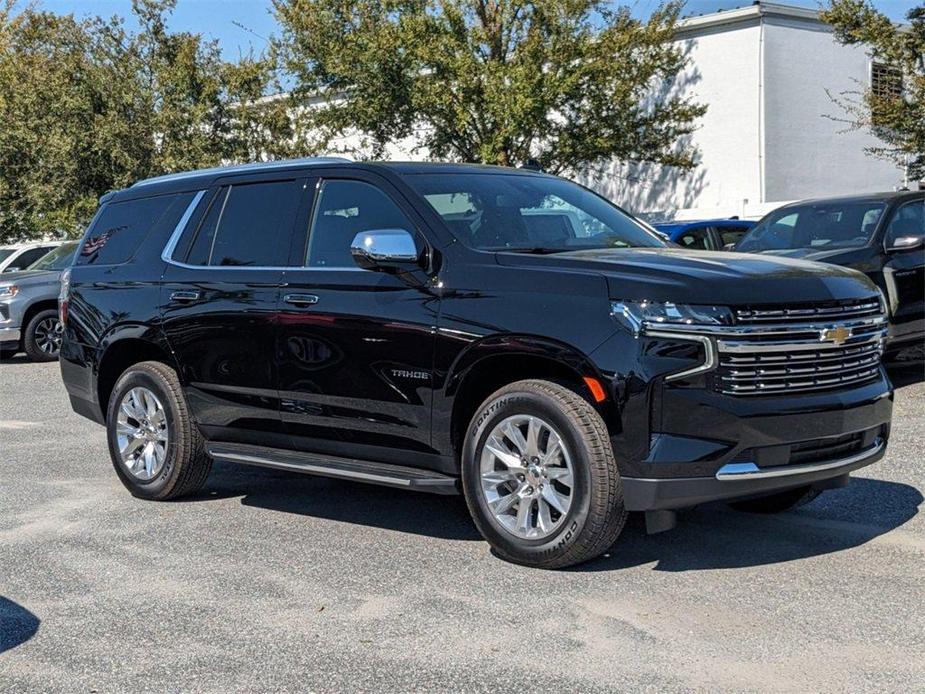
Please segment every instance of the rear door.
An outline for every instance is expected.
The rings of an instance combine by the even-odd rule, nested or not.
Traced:
[[[414,235],[423,251],[426,243],[422,231],[424,224],[411,205],[384,179],[372,173],[331,171],[317,180],[309,233],[293,264],[302,266],[285,271],[285,289],[280,299],[279,368],[282,417],[295,449],[319,453],[423,466],[431,453],[430,418],[434,340],[439,301],[424,270],[400,276],[360,269],[351,257],[350,244],[357,233],[374,229],[404,229]]]
[[[229,178],[204,193],[196,211],[170,251],[161,293],[163,324],[167,339],[177,358],[192,413],[209,438],[222,441],[240,441],[271,446],[286,445],[279,415],[276,357],[278,300],[299,211],[304,199],[305,177],[262,176]]]

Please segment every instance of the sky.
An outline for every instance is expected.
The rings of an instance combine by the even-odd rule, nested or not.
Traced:
[[[260,53],[266,44],[266,38],[276,32],[276,23],[270,12],[271,0],[178,0],[176,9],[169,25],[172,30],[200,33],[218,41],[226,60],[232,60],[251,52]],[[64,14],[111,16],[117,14],[127,18],[131,15],[131,0],[37,0],[36,5],[52,12]],[[746,0],[688,0],[684,15],[696,15],[751,4]],[[916,5],[919,0],[874,0],[874,5],[896,21],[902,20],[909,9]],[[660,0],[617,0],[614,4],[628,4],[637,16],[646,17],[658,4]],[[820,6],[818,0],[775,0],[779,3],[814,8]]]

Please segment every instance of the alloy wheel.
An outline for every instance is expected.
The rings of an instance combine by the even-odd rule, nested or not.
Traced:
[[[60,350],[62,339],[63,326],[58,318],[49,317],[40,321],[36,326],[34,332],[35,343],[43,353],[52,356],[57,355]]]
[[[502,420],[492,430],[483,445],[480,462],[480,483],[488,509],[498,524],[509,533],[521,539],[542,539],[554,533],[567,515],[572,503],[574,480],[571,458],[562,438],[552,425],[538,417],[530,415],[515,415]]]
[[[125,393],[120,404],[116,426],[117,443],[121,461],[130,474],[142,481],[151,480],[159,474],[166,460],[169,439],[165,409],[155,393],[145,387],[135,387]]]

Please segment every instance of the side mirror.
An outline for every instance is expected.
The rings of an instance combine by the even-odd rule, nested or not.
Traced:
[[[887,252],[897,252],[915,250],[925,246],[925,236],[921,235],[910,235],[906,236],[898,236],[889,241],[886,248]]]
[[[411,233],[403,229],[379,229],[358,233],[352,241],[350,250],[356,264],[361,268],[376,271],[395,272],[420,268],[420,260],[417,246]]]

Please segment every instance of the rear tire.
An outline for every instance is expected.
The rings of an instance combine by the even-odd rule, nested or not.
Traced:
[[[776,493],[771,495],[729,503],[730,507],[736,510],[745,512],[765,514],[779,513],[808,504],[823,492],[805,486]]]
[[[478,529],[499,556],[511,562],[547,569],[567,567],[596,558],[614,544],[626,520],[621,483],[606,426],[597,411],[580,395],[554,382],[529,380],[510,384],[491,395],[476,412],[468,428],[462,451],[462,481],[468,507]]]
[[[26,327],[23,337],[23,350],[31,361],[44,362],[57,360],[60,350],[62,334],[61,325],[58,315],[58,311],[54,309],[47,309],[39,312],[31,318]]]
[[[192,494],[202,487],[211,469],[211,459],[206,452],[203,439],[188,410],[176,372],[163,363],[148,360],[129,367],[119,378],[110,396],[107,412],[107,436],[112,463],[122,483],[136,497],[155,500],[169,500]]]

